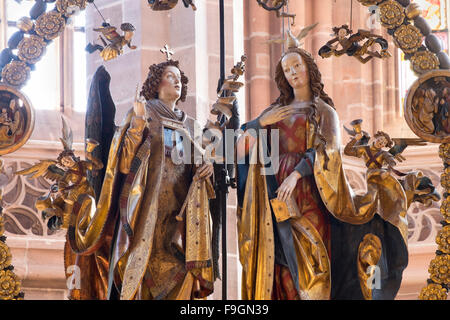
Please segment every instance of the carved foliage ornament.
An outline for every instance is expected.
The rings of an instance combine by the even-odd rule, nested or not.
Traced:
[[[64,30],[65,26],[65,20],[59,12],[53,11],[44,14],[39,17],[36,21],[35,31],[39,36],[43,37],[48,40],[54,39],[59,36],[60,33]]]
[[[40,36],[32,35],[31,36],[23,38],[20,42],[18,46],[18,56],[21,60],[30,64],[34,64],[40,60],[45,53],[46,44],[44,40]]]
[[[21,61],[13,61],[5,66],[2,71],[2,80],[6,83],[12,86],[16,87],[20,87],[24,85],[28,79],[30,75],[30,69],[25,62]]]
[[[382,25],[387,28],[392,29],[398,27],[403,24],[405,18],[405,14],[404,9],[397,1],[389,0],[384,2],[379,5],[380,13],[380,21]]]

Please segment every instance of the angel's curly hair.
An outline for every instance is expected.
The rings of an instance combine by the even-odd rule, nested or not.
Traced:
[[[183,102],[185,101],[187,94],[187,87],[188,79],[185,75],[183,71],[179,68],[179,61],[170,60],[158,64],[154,64],[150,66],[149,71],[147,78],[142,87],[141,94],[147,100],[158,99],[158,94],[159,86],[161,82],[163,73],[166,67],[171,66],[177,67],[180,71],[182,88],[180,97],[177,102],[181,100]]]
[[[339,27],[333,27],[333,29],[332,29],[336,36],[337,35],[338,35],[339,30],[344,29],[346,30],[347,34],[347,35],[352,34],[353,31],[351,30],[347,24],[345,24]]]
[[[391,148],[393,146],[393,142],[389,135],[385,132],[381,131],[377,131],[374,136],[375,140],[378,137],[384,137],[386,140],[387,141],[386,146],[387,148]]]
[[[75,156],[75,155],[73,150],[69,150],[65,149],[58,155],[57,160],[58,163],[61,163],[62,159],[66,157],[70,157],[75,161],[79,160],[79,158]]]

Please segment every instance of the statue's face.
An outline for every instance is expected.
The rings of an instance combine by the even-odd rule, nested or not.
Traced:
[[[132,39],[133,38],[134,32],[132,31],[126,31],[124,34],[124,39],[128,41]]]
[[[310,82],[308,68],[303,59],[299,54],[294,52],[295,53],[289,53],[283,57],[282,62],[281,62],[285,77],[290,85],[294,89],[299,89],[306,86],[309,86]]]
[[[380,149],[386,146],[388,142],[386,138],[383,136],[378,136],[374,141],[374,146],[379,149]]]
[[[61,163],[64,167],[69,168],[73,167],[75,164],[75,163],[74,159],[70,156],[66,156],[61,159]]]
[[[343,28],[342,28],[340,29],[339,29],[338,33],[338,37],[341,39],[346,37],[347,35],[347,30]]]
[[[167,66],[163,72],[161,81],[158,92],[158,95],[161,100],[177,101],[180,98],[182,89],[181,76],[180,70],[174,66]]]

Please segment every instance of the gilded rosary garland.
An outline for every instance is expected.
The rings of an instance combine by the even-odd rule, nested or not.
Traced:
[[[431,261],[429,268],[430,278],[433,282],[446,285],[450,284],[450,255],[446,254],[441,255],[436,256],[436,258]]]
[[[423,36],[418,28],[412,25],[401,25],[394,33],[394,40],[397,46],[406,53],[413,53],[417,51],[417,49],[421,47],[422,43],[422,38]]]
[[[440,285],[435,283],[431,283],[426,286],[426,287],[422,289],[419,298],[421,300],[446,300],[447,298],[447,290]]]
[[[19,294],[20,292],[20,281],[18,278],[12,271],[8,270],[3,270],[1,271],[0,272],[0,300],[12,300],[16,298]]]
[[[398,2],[391,0],[383,2],[379,5],[380,13],[380,21],[383,26],[389,29],[393,29],[402,25],[405,19],[405,14],[404,9]]]
[[[6,244],[2,241],[0,241],[0,270],[2,270],[6,268],[11,265],[12,256],[10,250]]]
[[[417,51],[411,59],[411,67],[413,71],[419,74],[432,70],[440,68],[439,67],[439,61],[435,54],[429,51]]]
[[[439,233],[436,238],[436,242],[438,245],[438,250],[448,255],[450,252],[450,225],[447,225],[443,227],[443,228]]]
[[[86,8],[87,2],[86,0],[57,0],[56,3],[56,7],[58,11],[62,14],[66,16],[69,16],[73,14],[75,10],[73,10],[75,6],[82,10]]]
[[[441,176],[441,184],[444,189],[450,189],[450,167],[448,167],[444,169],[444,171]]]
[[[23,38],[20,42],[18,46],[18,56],[21,60],[30,64],[34,64],[40,60],[45,53],[46,43],[40,36],[32,35],[31,36]]]
[[[444,220],[450,222],[450,196],[447,196],[442,202],[441,204],[440,211],[443,216]]]
[[[13,61],[5,66],[2,71],[2,80],[6,83],[10,85],[15,87],[19,87],[23,86],[29,77],[30,71],[30,67],[27,66],[25,62],[19,61]]]
[[[439,146],[439,156],[443,161],[444,163],[449,164],[450,164],[450,143],[444,143]]]
[[[358,0],[358,2],[365,6],[369,6],[376,5],[382,1],[384,0]]]
[[[60,13],[55,11],[51,11],[40,16],[36,21],[35,31],[39,36],[43,37],[48,40],[52,40],[59,36],[60,33],[62,33],[65,27],[65,20]]]

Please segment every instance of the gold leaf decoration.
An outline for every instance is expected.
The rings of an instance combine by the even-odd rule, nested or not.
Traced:
[[[12,256],[9,247],[2,241],[0,241],[0,270],[2,270],[10,266],[12,258]]]
[[[411,67],[413,71],[419,74],[421,74],[431,70],[434,70],[439,68],[439,61],[435,54],[427,50],[427,51],[417,51],[411,59]],[[450,184],[447,185],[450,187]]]
[[[38,62],[45,53],[46,44],[42,37],[34,35],[23,38],[20,42],[18,46],[18,56],[21,60],[30,64],[34,64]]]
[[[48,40],[52,40],[59,36],[60,33],[62,33],[65,27],[65,20],[59,12],[53,11],[49,12],[41,15],[36,21],[35,32],[40,36]]]
[[[405,12],[403,7],[397,2],[392,0],[389,0],[384,2],[379,5],[380,13],[380,21],[382,25],[387,28],[392,29],[398,27],[402,25],[405,19]]]
[[[430,278],[433,282],[441,284],[446,284],[444,285],[450,284],[450,255],[446,254],[442,254],[444,255],[437,255],[431,262],[429,268]]]
[[[426,286],[426,287],[422,289],[419,298],[421,300],[446,300],[447,298],[447,292],[445,288],[438,284],[431,283]]]
[[[74,13],[75,9],[81,9],[81,10],[86,8],[87,2],[86,0],[57,0],[56,3],[56,7],[58,11],[62,14],[66,16],[70,16]]]
[[[397,45],[403,52],[408,53],[413,53],[417,51],[417,49],[421,47],[423,40],[423,36],[418,28],[412,25],[403,25],[397,29],[394,33],[394,40]]]
[[[444,253],[450,254],[450,225],[446,225],[439,233],[436,238],[436,243],[439,245],[438,250],[442,251]]]
[[[21,61],[13,61],[5,66],[2,71],[2,80],[8,84],[15,87],[20,87],[24,85],[28,79],[30,75],[30,69],[25,62]]]

